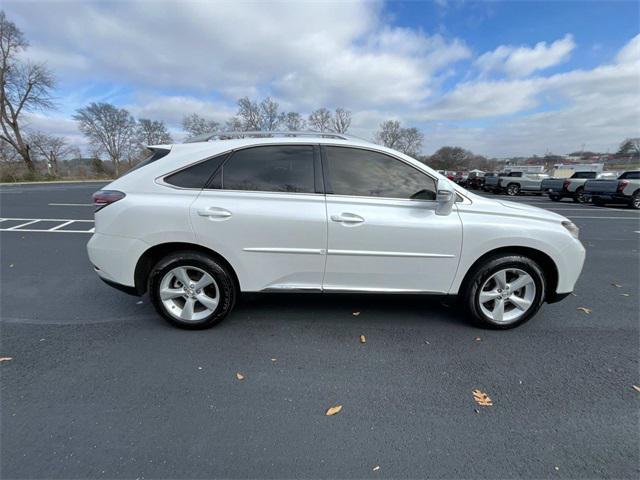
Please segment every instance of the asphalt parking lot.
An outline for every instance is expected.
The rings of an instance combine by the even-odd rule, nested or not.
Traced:
[[[132,297],[104,285],[91,270],[84,248],[93,226],[90,196],[102,183],[0,186],[1,348],[1,363],[1,477],[6,478],[250,478],[509,478],[638,478],[640,461],[638,428],[639,384],[640,214],[625,208],[602,208],[527,196],[514,199],[564,214],[579,226],[588,257],[574,296],[543,308],[536,318],[519,328],[503,332],[479,330],[468,323],[453,302],[418,296],[322,295],[244,295],[231,317],[214,329],[193,332],[177,330],[158,318],[146,298]],[[473,401],[474,388],[489,394],[494,405],[482,408]],[[327,408],[340,404],[343,411],[332,417],[324,416]]]

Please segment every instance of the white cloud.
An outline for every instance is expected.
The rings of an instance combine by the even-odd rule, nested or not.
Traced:
[[[640,62],[640,34],[638,34],[624,47],[620,51],[616,57],[616,61],[619,63],[635,63]]]
[[[381,4],[377,2],[341,2],[338,8],[330,8],[323,2],[120,2],[112,3],[76,2],[39,2],[6,0],[6,8],[31,40],[32,46],[30,54],[39,60],[47,60],[64,82],[73,83],[74,79],[125,82],[139,87],[163,89],[180,89],[202,94],[215,91],[232,98],[245,94],[256,94],[258,86],[277,96],[304,106],[336,106],[340,104],[354,109],[365,106],[413,102],[428,97],[434,79],[440,71],[455,62],[470,56],[470,50],[459,40],[448,40],[438,35],[430,36],[418,31],[387,26],[381,21]]]
[[[568,59],[572,51],[576,47],[572,35],[568,34],[563,38],[555,41],[549,45],[545,42],[539,42],[533,48],[508,46],[502,45],[496,49],[480,56],[475,62],[475,66],[485,74],[492,71],[504,73],[510,77],[525,77],[538,70],[545,69],[563,62]]]

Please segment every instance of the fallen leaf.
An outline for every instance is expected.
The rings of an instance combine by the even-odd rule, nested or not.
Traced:
[[[627,293],[623,293],[621,294],[619,295],[621,296],[628,297],[631,295]]]
[[[483,406],[493,406],[493,404],[491,398],[485,393],[478,389],[472,391],[474,399],[478,405]]]
[[[244,380],[244,378],[245,378],[243,374],[239,372],[236,373],[236,378],[239,380]]]
[[[143,304],[143,301],[139,301],[137,302],[135,303],[137,304]]]
[[[631,386],[638,392],[640,392],[640,386],[634,385]]]
[[[366,343],[366,339],[365,335],[360,335],[360,343],[364,344]]]
[[[622,285],[615,283],[611,283],[611,285],[617,288],[622,288]]]
[[[351,314],[354,316],[359,316],[360,314],[360,312],[359,311],[355,311]]]
[[[276,362],[278,360],[275,358],[271,358],[272,363],[273,362]]]
[[[333,407],[331,407],[326,411],[325,415],[328,416],[332,416],[338,413],[342,410],[342,406],[341,405],[337,405]]]
[[[475,341],[481,341],[481,337],[475,337]]]
[[[197,370],[201,370],[204,368],[201,366],[196,367],[199,369]]]
[[[9,268],[13,268],[14,266],[14,264],[10,264],[9,267]]]
[[[9,361],[10,361],[14,358],[12,357],[0,357],[0,362]]]
[[[557,466],[556,466],[553,468],[557,471],[559,471],[559,467]]]
[[[376,465],[377,466],[373,467],[373,471],[378,471],[380,468],[380,466]]]
[[[589,314],[593,311],[592,310],[591,308],[583,307],[577,307],[577,310],[584,312],[585,314]]]

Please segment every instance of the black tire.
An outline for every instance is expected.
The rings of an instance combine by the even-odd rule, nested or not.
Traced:
[[[474,268],[469,274],[461,291],[463,303],[477,325],[483,328],[498,329],[502,330],[517,327],[532,318],[539,310],[546,296],[546,282],[544,274],[540,266],[533,260],[525,256],[517,254],[501,254],[488,258]],[[510,268],[522,270],[531,276],[535,285],[535,295],[529,308],[521,317],[509,323],[498,323],[483,313],[480,307],[479,296],[482,287],[491,276],[501,270]]]
[[[583,187],[579,187],[578,189],[577,187],[575,194],[573,198],[573,202],[575,203],[579,203],[581,204],[586,203],[586,200],[584,196],[584,191]]]
[[[629,204],[630,208],[638,210],[639,208],[640,210],[640,192],[635,192],[632,196],[631,200]]]
[[[506,191],[507,195],[512,196],[516,196],[520,194],[521,188],[518,184],[512,183],[508,185],[507,184]]]
[[[562,198],[558,195],[550,194],[552,195],[549,195],[550,200],[555,202],[559,202],[561,199]]]
[[[179,251],[163,258],[155,265],[150,274],[148,282],[150,298],[157,312],[170,323],[177,327],[187,329],[202,329],[211,327],[222,321],[230,312],[233,308],[238,294],[236,284],[232,275],[224,265],[207,255],[196,251]],[[179,266],[195,267],[209,274],[215,281],[218,287],[217,292],[218,303],[212,313],[205,317],[197,320],[187,321],[181,320],[170,313],[160,297],[160,283],[167,273]]]

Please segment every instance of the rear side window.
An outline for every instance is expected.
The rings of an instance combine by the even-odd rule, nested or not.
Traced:
[[[512,172],[507,175],[510,177],[522,177],[523,175],[523,173],[521,172]]]
[[[342,195],[407,199],[436,200],[436,184],[434,179],[399,160],[381,153],[352,148],[336,147],[326,147],[327,175],[332,193]]]
[[[312,145],[288,145],[286,146],[263,146],[244,149],[235,152],[225,164],[222,170],[222,189],[229,190],[304,193],[315,193],[314,180],[314,150]]]
[[[228,154],[224,154],[209,159],[186,168],[168,176],[163,180],[167,183],[182,188],[203,189],[208,181],[228,156]]]
[[[619,178],[620,179],[640,179],[640,171],[633,171],[631,172],[626,172],[622,174]]]

